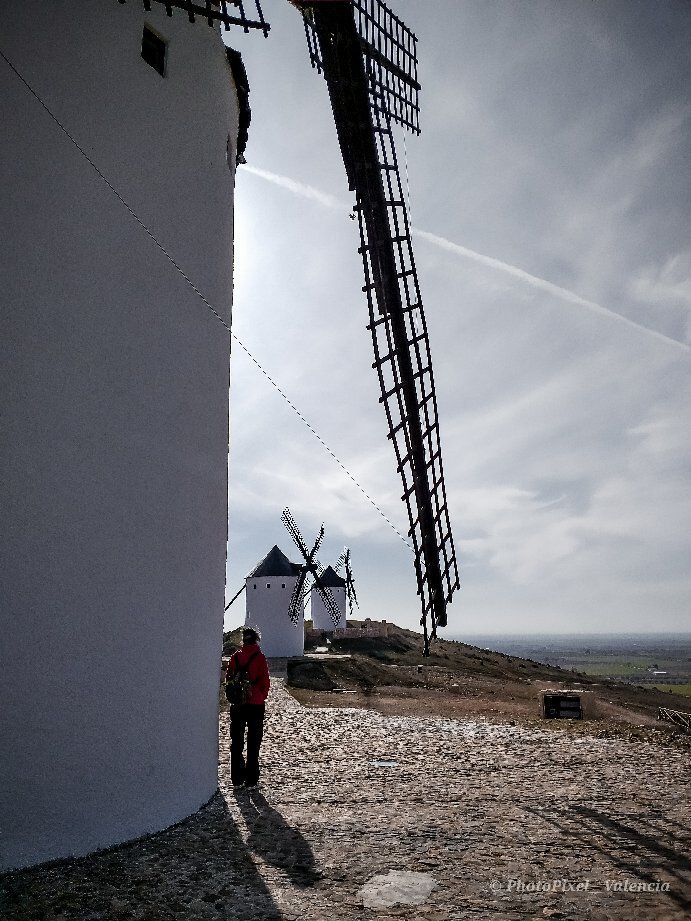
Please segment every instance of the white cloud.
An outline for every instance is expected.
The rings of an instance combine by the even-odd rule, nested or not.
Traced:
[[[667,258],[662,265],[651,264],[644,266],[630,282],[629,292],[636,300],[656,305],[673,304],[677,303],[691,311],[691,250],[687,250]]]

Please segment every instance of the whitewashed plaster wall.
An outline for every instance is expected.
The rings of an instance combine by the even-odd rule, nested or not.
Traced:
[[[2,328],[0,338],[2,559],[0,604],[0,870],[84,853],[160,829],[196,811],[217,787],[217,697],[222,638],[226,536],[229,335],[7,65],[0,59],[0,122],[2,129],[0,204]],[[227,163],[227,138],[237,139],[239,105],[219,32],[177,10],[170,19],[160,6],[146,14],[140,2],[54,0],[39,6],[22,4],[3,18],[0,48],[226,321],[231,311],[234,163]],[[139,54],[145,20],[169,42],[167,74],[163,79]]]
[[[296,625],[289,618],[289,602],[296,583],[296,577],[286,576],[247,577],[246,584],[246,624],[259,627],[262,633],[261,649],[267,657],[277,657],[300,656],[304,654],[304,615],[302,611]]]
[[[310,594],[311,614],[314,630],[331,631],[346,627],[346,605],[345,588],[338,586],[331,586],[330,590],[341,613],[338,623],[335,625],[317,589],[313,587]]]

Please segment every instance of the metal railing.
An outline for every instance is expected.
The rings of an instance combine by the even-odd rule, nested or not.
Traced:
[[[691,732],[691,714],[663,707],[658,708],[657,719],[667,721],[679,726],[687,732]]]

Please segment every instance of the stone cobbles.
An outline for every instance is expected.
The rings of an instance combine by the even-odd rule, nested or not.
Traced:
[[[271,827],[274,812],[299,835],[313,853],[310,869],[319,879],[304,891],[287,884],[285,869],[275,862],[263,868],[264,878],[285,911],[308,917],[398,916],[428,918],[687,918],[691,891],[689,774],[687,756],[658,746],[501,725],[443,719],[385,716],[370,710],[301,708],[275,680],[264,745],[263,796],[236,796],[222,783],[239,828]],[[423,904],[372,908],[364,907],[362,890],[372,878],[392,873],[427,874],[435,885]]]
[[[594,921],[681,921],[691,914],[689,760],[683,752],[648,743],[599,738],[474,721],[386,716],[372,710],[301,707],[274,677],[262,750],[262,783],[258,791],[233,791],[228,774],[227,715],[221,715],[220,791],[211,803],[188,821],[148,839],[95,856],[14,874],[0,880],[0,917],[5,921],[112,921],[155,921],[159,919],[265,921],[405,918],[438,921],[563,918]]]

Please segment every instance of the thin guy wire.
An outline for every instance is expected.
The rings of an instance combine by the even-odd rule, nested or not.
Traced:
[[[408,206],[409,223],[412,227],[413,221],[410,191],[408,163],[406,137],[405,132],[403,132],[404,161],[405,163],[405,175]]]
[[[236,342],[243,350],[314,436],[341,468],[362,494],[404,543],[412,553],[412,548],[404,536],[360,484],[283,391],[240,339],[199,289],[135,212],[89,156],[12,63],[0,49],[0,56],[50,117],[130,214],[172,265]]]
[[[342,469],[370,503],[401,539],[412,553],[412,548],[406,539],[374,501],[317,432],[263,367],[235,333],[232,333],[233,338],[260,370],[314,436]]]

